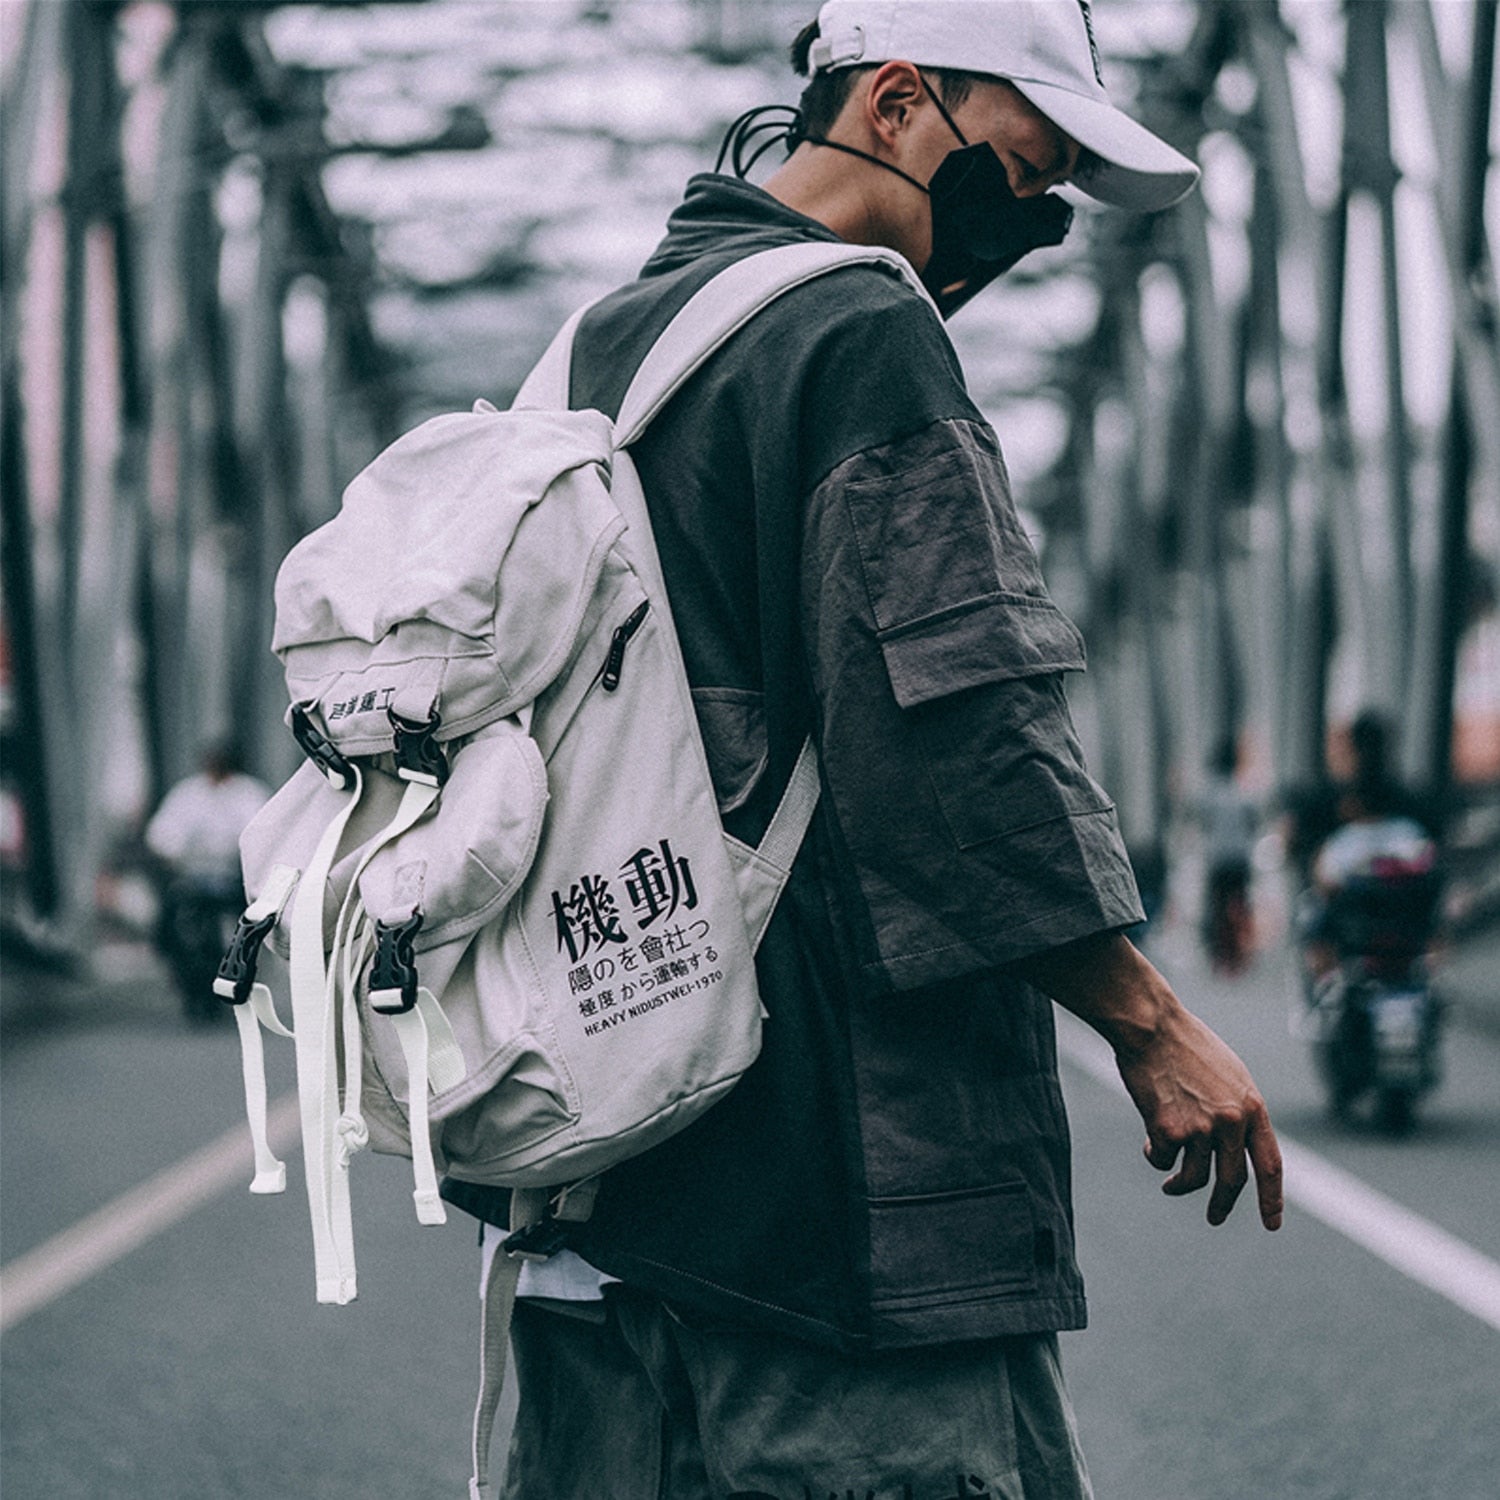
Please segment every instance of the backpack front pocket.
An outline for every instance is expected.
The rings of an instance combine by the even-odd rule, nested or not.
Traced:
[[[375,921],[392,926],[420,912],[423,919],[413,946],[419,955],[471,935],[501,912],[524,879],[535,857],[548,799],[547,775],[538,747],[513,717],[492,723],[449,754],[451,772],[433,813],[374,855],[359,876],[360,903]]]

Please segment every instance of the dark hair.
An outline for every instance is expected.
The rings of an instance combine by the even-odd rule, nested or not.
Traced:
[[[818,72],[812,75],[799,101],[804,133],[815,137],[826,135],[846,104],[858,77],[872,70],[872,64]],[[959,107],[967,98],[978,75],[949,69],[927,68],[922,70],[925,76],[935,79],[944,104],[951,109]],[[799,76],[810,76],[812,43],[820,36],[819,23],[815,19],[800,31],[790,49],[791,65]]]
[[[219,780],[244,771],[245,760],[240,746],[234,740],[222,740],[209,743],[202,750],[200,756],[200,769],[212,779]]]
[[[1355,718],[1350,730],[1350,739],[1356,763],[1356,786],[1377,786],[1389,777],[1389,754],[1392,736],[1390,721],[1378,710],[1366,709]]]

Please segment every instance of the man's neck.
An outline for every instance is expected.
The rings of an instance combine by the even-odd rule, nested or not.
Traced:
[[[764,184],[764,190],[784,205],[820,223],[842,239],[854,244],[886,246],[910,257],[913,250],[899,223],[893,222],[886,186],[877,179],[884,174],[872,164],[862,169],[842,153],[806,144],[799,146],[788,161]]]

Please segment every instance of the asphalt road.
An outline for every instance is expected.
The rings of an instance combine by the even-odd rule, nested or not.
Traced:
[[[1456,1026],[1447,1038],[1445,1085],[1427,1102],[1415,1135],[1400,1141],[1330,1123],[1304,1047],[1288,1035],[1285,965],[1272,956],[1246,978],[1229,982],[1208,977],[1179,938],[1158,960],[1188,1001],[1250,1064],[1289,1148],[1287,1220],[1276,1235],[1258,1227],[1248,1193],[1224,1227],[1207,1227],[1203,1198],[1165,1199],[1139,1156],[1142,1133],[1127,1100],[1071,1064],[1063,1070],[1075,1142],[1075,1197],[1092,1326],[1064,1339],[1064,1360],[1100,1500],[1496,1500],[1500,1495],[1500,1331],[1414,1280],[1316,1216],[1330,1207],[1311,1169],[1327,1161],[1490,1259],[1500,1261],[1500,1040]],[[1421,1227],[1381,1213],[1373,1227],[1398,1256]]]
[[[219,1500],[354,1500],[463,1495],[476,1364],[476,1250],[468,1221],[423,1230],[411,1217],[406,1163],[360,1157],[354,1183],[362,1295],[350,1308],[315,1307],[299,1168],[283,1198],[250,1197],[247,1147],[222,1191],[200,1152],[241,1120],[237,1052],[232,1027],[204,1035],[183,1028],[171,997],[145,974],[125,974],[104,991],[29,997],[8,974],[1,1102],[0,1267],[8,1286],[30,1252],[132,1191],[80,1238],[97,1250],[138,1211],[149,1225],[172,1216],[135,1189],[199,1151],[200,1202],[160,1228],[17,1318],[7,1294],[0,1352],[0,1480],[6,1500]],[[1282,1131],[1302,1149],[1287,1226],[1275,1236],[1258,1229],[1248,1200],[1221,1230],[1205,1226],[1202,1199],[1166,1200],[1139,1154],[1140,1129],[1124,1096],[1071,1060],[1063,1074],[1074,1124],[1078,1218],[1094,1326],[1065,1340],[1064,1356],[1100,1500],[1492,1500],[1500,1495],[1500,1330],[1394,1267],[1404,1243],[1428,1254],[1425,1222],[1500,1261],[1500,1037],[1459,1028],[1449,1037],[1447,1081],[1412,1138],[1398,1142],[1328,1125],[1302,1047],[1287,1035],[1284,992],[1274,957],[1234,984],[1206,978],[1180,936],[1159,959],[1187,998],[1252,1063]],[[1324,1222],[1322,1164],[1342,1169],[1421,1220],[1375,1205],[1390,1222],[1383,1257]],[[273,1094],[291,1086],[284,1046],[271,1049]]]

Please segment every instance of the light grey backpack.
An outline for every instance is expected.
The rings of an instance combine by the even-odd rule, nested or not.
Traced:
[[[686,304],[639,367],[615,423],[597,412],[566,410],[574,315],[506,413],[485,405],[430,420],[385,450],[348,486],[339,515],[293,548],[277,577],[275,647],[286,669],[292,728],[309,758],[244,832],[241,855],[251,903],[215,986],[238,1016],[257,1169],[252,1192],[281,1192],[286,1172],[268,1148],[261,1028],[294,1037],[318,1301],[346,1303],[357,1292],[348,1188],[349,1159],[364,1145],[412,1157],[418,1218],[442,1223],[436,1174],[518,1189],[524,1218],[584,1213],[596,1174],[681,1129],[730,1089],[758,1053],[762,1021],[753,958],[818,798],[818,772],[810,741],[759,849],[724,834],[630,448],[685,379],[758,310],[789,288],[851,263],[881,264],[921,289],[907,262],[888,250],[810,243],[761,252],[721,273]],[[278,1018],[268,977],[290,992],[291,1027]]]

